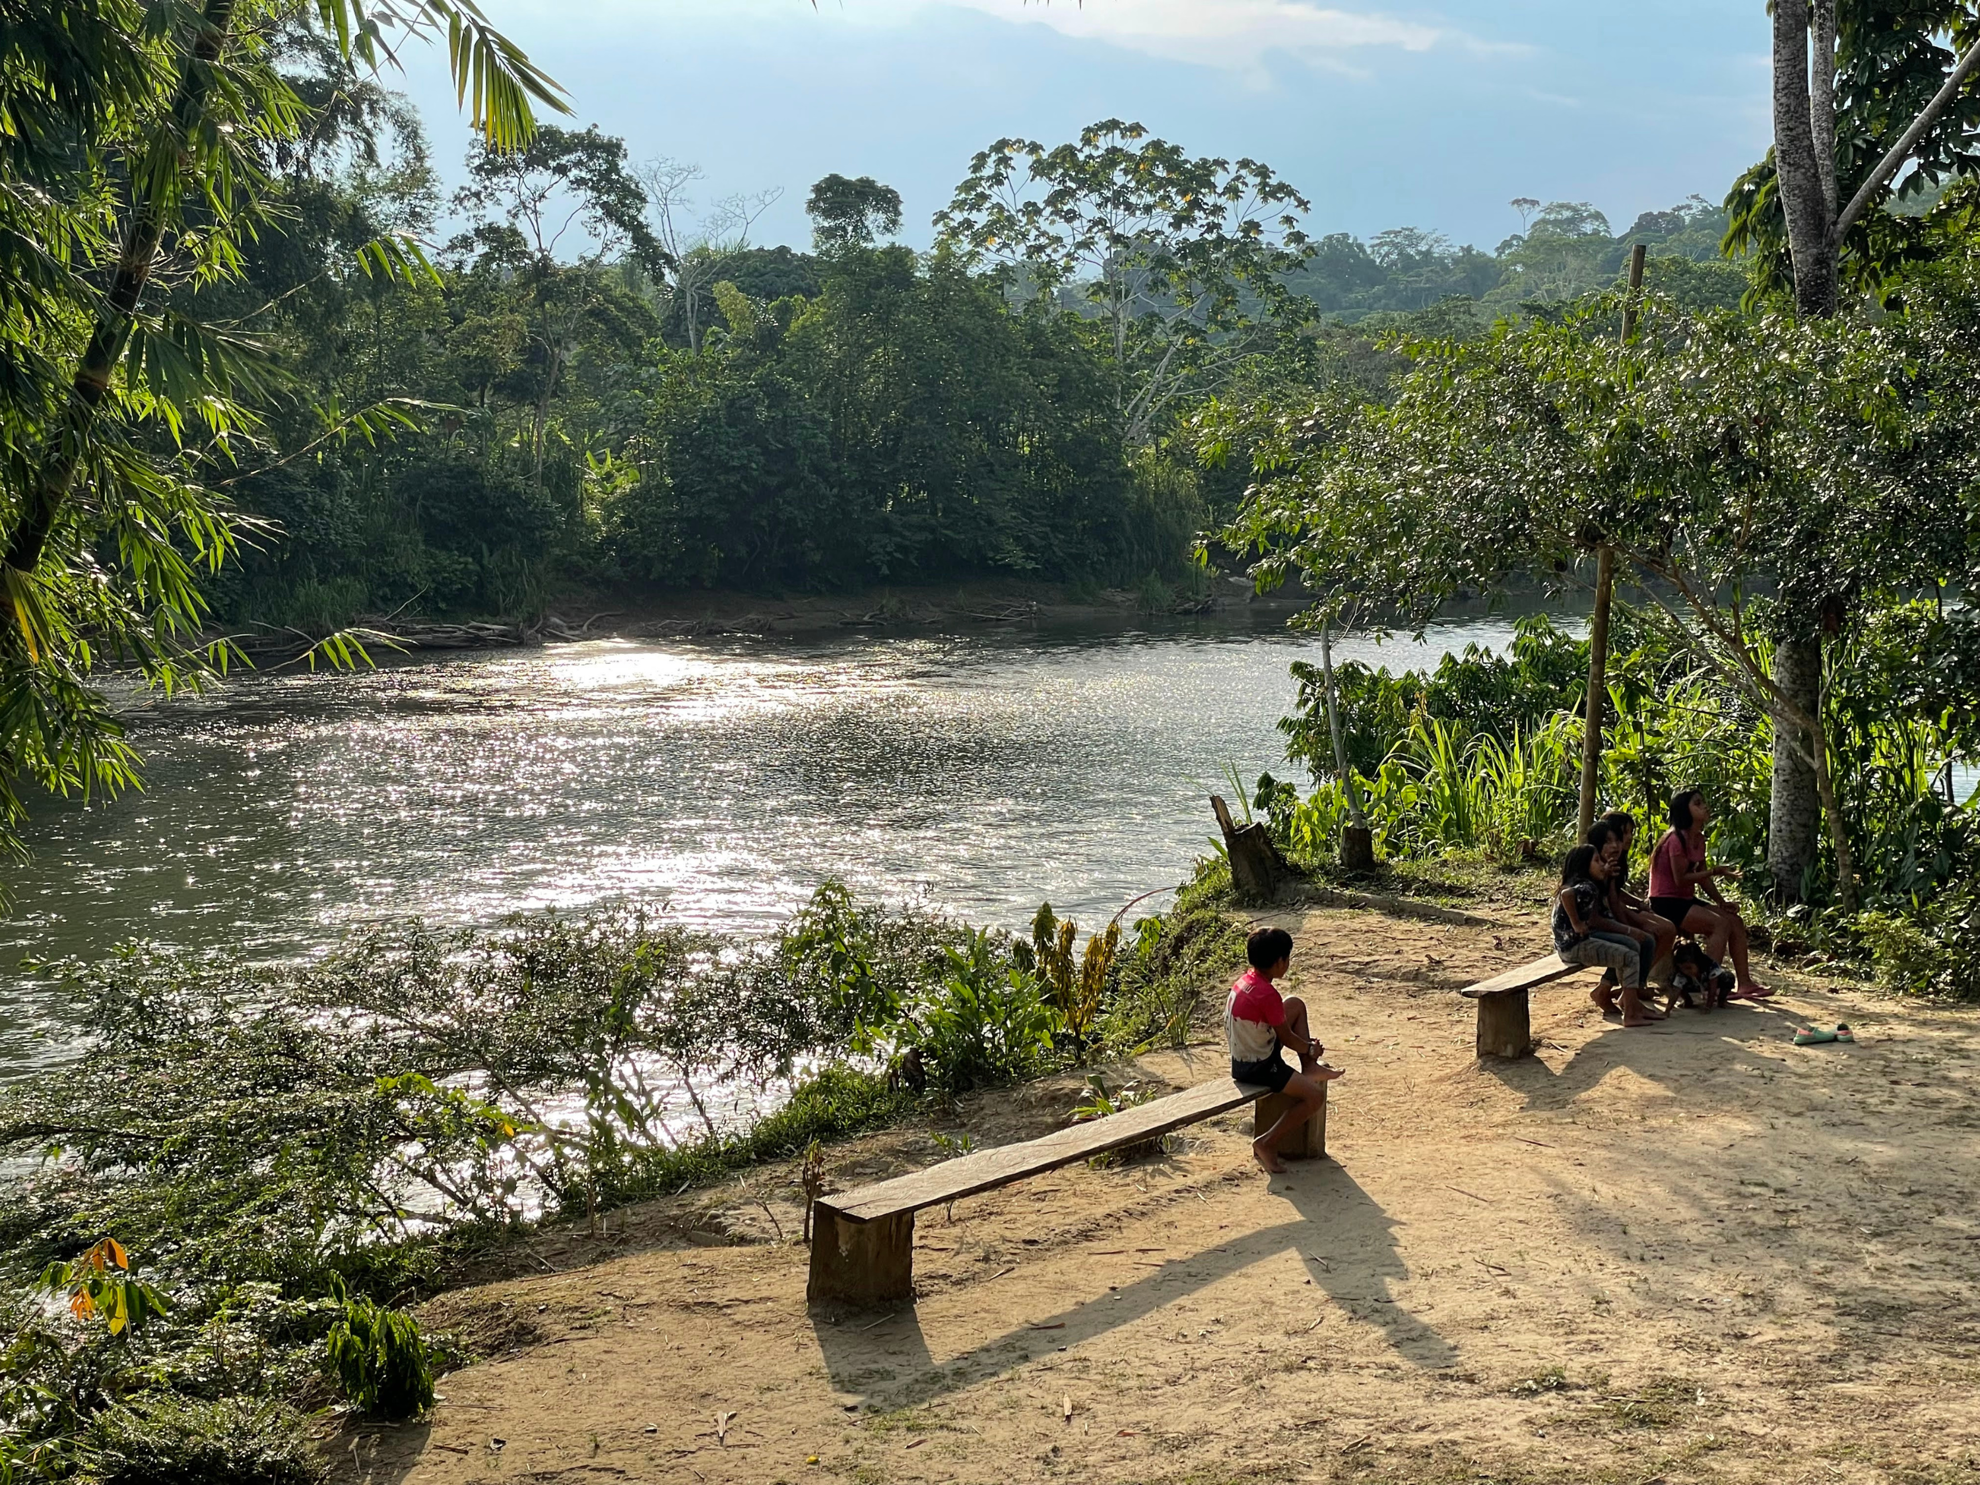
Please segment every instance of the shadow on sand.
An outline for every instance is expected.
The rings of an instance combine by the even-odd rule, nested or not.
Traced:
[[[1183,1258],[1170,1260],[1137,1281],[1110,1290],[1097,1278],[1070,1291],[1067,1304],[1055,1313],[1033,1316],[938,1363],[915,1306],[878,1321],[847,1317],[836,1323],[823,1311],[813,1311],[812,1322],[834,1388],[849,1396],[884,1390],[888,1406],[910,1406],[1018,1366],[1043,1351],[1078,1346],[1149,1316],[1265,1259],[1296,1251],[1313,1283],[1362,1322],[1376,1327],[1400,1357],[1426,1371],[1455,1365],[1454,1348],[1389,1294],[1390,1282],[1408,1276],[1394,1234],[1394,1223],[1343,1168],[1329,1159],[1298,1165],[1272,1181],[1272,1194],[1293,1210],[1288,1220]]]
[[[1697,1039],[1715,1039],[1724,1044],[1715,1071],[1776,1070],[1778,1064],[1757,1056],[1741,1043],[1758,1038],[1788,1042],[1801,1019],[1768,1002],[1739,1002],[1705,1014],[1681,1007],[1660,1023],[1627,1030],[1614,1020],[1607,1033],[1589,1038],[1557,1071],[1539,1056],[1516,1059],[1483,1058],[1476,1065],[1525,1099],[1524,1111],[1560,1111],[1594,1088],[1604,1078],[1621,1067],[1662,1086],[1681,1099],[1690,1091],[1687,1080],[1696,1077],[1697,1063],[1682,1052]],[[1847,1053],[1851,1047],[1837,1046],[1834,1050]]]

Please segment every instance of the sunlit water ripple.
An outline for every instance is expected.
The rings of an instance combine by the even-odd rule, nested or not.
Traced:
[[[776,926],[828,875],[888,901],[918,900],[980,923],[1019,927],[1043,899],[1088,923],[1185,876],[1212,826],[1205,798],[1230,764],[1285,771],[1276,723],[1294,694],[1286,667],[1318,648],[1274,624],[1257,628],[1178,625],[1152,632],[1033,631],[820,641],[598,642],[540,650],[465,653],[348,676],[256,676],[212,697],[147,703],[132,714],[132,738],[148,760],[149,790],[108,805],[38,807],[29,832],[34,859],[14,873],[15,911],[0,937],[17,955],[95,955],[130,937],[277,959],[320,953],[361,922],[413,914],[444,922],[490,922],[514,910],[662,898],[687,922],[753,932]],[[1418,666],[1463,643],[1504,644],[1512,624],[1490,618],[1434,630],[1427,646],[1346,638],[1336,657]],[[0,1012],[0,1057],[16,1073],[43,1057],[45,988],[15,976]]]

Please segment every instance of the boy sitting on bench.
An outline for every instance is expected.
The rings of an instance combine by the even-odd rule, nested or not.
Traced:
[[[1261,1085],[1299,1100],[1253,1142],[1253,1157],[1265,1171],[1276,1174],[1286,1170],[1277,1150],[1281,1141],[1317,1114],[1324,1096],[1320,1084],[1341,1077],[1341,1071],[1318,1061],[1325,1048],[1310,1036],[1307,1009],[1301,999],[1284,1000],[1273,983],[1288,972],[1293,940],[1283,928],[1264,928],[1249,934],[1246,952],[1250,967],[1232,986],[1226,1010],[1226,1033],[1233,1079],[1241,1084]],[[1292,1049],[1301,1061],[1297,1075],[1280,1057],[1281,1047]]]

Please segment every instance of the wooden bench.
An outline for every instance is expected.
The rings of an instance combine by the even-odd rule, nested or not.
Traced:
[[[1553,954],[1464,988],[1459,994],[1477,1001],[1476,1052],[1479,1057],[1521,1058],[1532,1054],[1529,990],[1583,972],[1585,966],[1565,964]]]
[[[1249,1103],[1254,1104],[1254,1134],[1269,1128],[1294,1101],[1286,1094],[1271,1094],[1262,1086],[1239,1084],[1226,1077],[1096,1120],[1080,1123],[1034,1140],[974,1153],[890,1180],[818,1198],[812,1206],[811,1255],[807,1300],[877,1306],[913,1298],[912,1251],[915,1213],[1127,1146],[1142,1143]],[[1307,1127],[1283,1143],[1280,1153],[1293,1158],[1325,1157],[1325,1098]]]

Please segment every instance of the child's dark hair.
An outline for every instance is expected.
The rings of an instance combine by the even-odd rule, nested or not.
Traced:
[[[1612,834],[1632,839],[1636,832],[1636,823],[1629,811],[1613,810],[1601,816],[1601,823],[1608,825]]]
[[[1591,878],[1591,865],[1597,854],[1597,848],[1589,844],[1581,844],[1570,851],[1565,859],[1562,870],[1561,881],[1565,887]]]
[[[1671,827],[1681,832],[1687,832],[1692,828],[1691,808],[1692,802],[1701,796],[1704,791],[1695,788],[1681,791],[1671,799],[1669,816]]]
[[[1584,842],[1599,852],[1618,834],[1605,817],[1592,822]]]
[[[1282,960],[1289,958],[1293,947],[1292,936],[1283,928],[1263,928],[1254,931],[1247,937],[1246,956],[1251,966],[1260,971],[1269,969]]]

